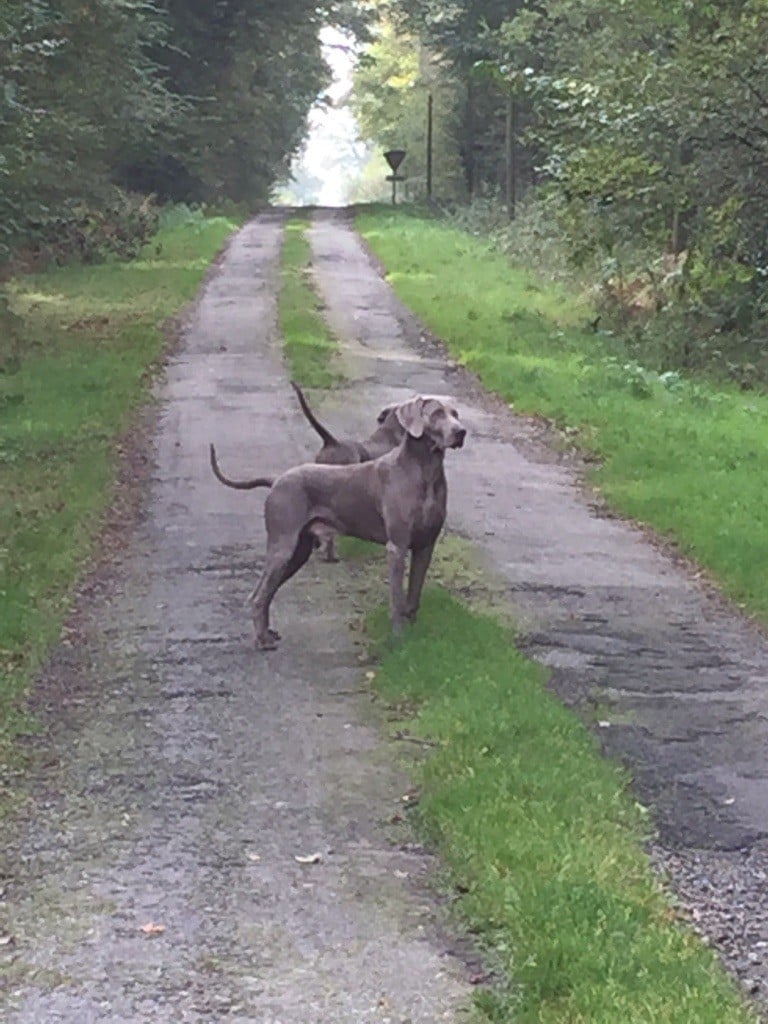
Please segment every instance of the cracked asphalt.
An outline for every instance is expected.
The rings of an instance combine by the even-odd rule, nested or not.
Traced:
[[[466,949],[428,888],[432,859],[389,824],[408,786],[377,726],[378,711],[367,695],[353,630],[357,584],[344,568],[314,560],[279,594],[273,611],[284,638],[279,651],[255,654],[245,600],[263,557],[262,494],[230,492],[212,480],[206,446],[213,439],[225,470],[235,476],[274,472],[312,456],[317,442],[290,394],[275,327],[275,279],[284,215],[271,211],[238,233],[200,298],[162,385],[153,474],[143,514],[110,584],[84,607],[80,632],[54,654],[42,690],[51,696],[28,785],[30,798],[4,840],[6,983],[0,1007],[8,1023],[167,1021],[350,1024],[461,1021],[471,997]],[[583,485],[578,464],[554,453],[542,428],[482,392],[397,301],[342,212],[317,211],[311,233],[316,281],[331,325],[341,340],[345,387],[311,400],[328,426],[356,435],[368,432],[374,410],[416,391],[454,394],[470,431],[465,449],[448,455],[449,529],[472,541],[515,610],[529,653],[551,667],[553,688],[566,703],[592,720],[603,751],[627,765],[659,831],[651,855],[670,880],[692,920],[759,1001],[768,993],[768,698],[768,647],[763,637],[631,524],[601,514]],[[315,854],[320,862],[302,865],[295,857]]]

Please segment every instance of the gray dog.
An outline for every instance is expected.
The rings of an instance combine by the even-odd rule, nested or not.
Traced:
[[[310,554],[329,530],[386,545],[390,592],[392,630],[399,634],[405,621],[416,617],[423,585],[436,541],[445,521],[447,490],[443,464],[446,448],[462,448],[466,432],[455,410],[442,399],[421,395],[394,408],[405,435],[398,447],[372,461],[342,466],[308,464],[292,468],[276,479],[261,477],[246,481],[233,481],[221,474],[212,444],[210,451],[212,471],[223,484],[240,489],[271,487],[265,503],[267,547],[263,574],[251,597],[258,648],[275,649],[279,635],[269,628],[269,608],[277,590],[305,564]],[[410,549],[411,559],[407,597],[404,593],[405,562]]]
[[[346,465],[369,461],[374,459],[396,447],[403,438],[404,432],[395,412],[397,404],[390,405],[381,410],[377,417],[378,428],[363,442],[347,439],[339,440],[317,419],[310,407],[301,389],[295,382],[291,382],[304,415],[323,441],[323,445],[315,457],[315,462],[319,464]]]
[[[295,382],[290,382],[296,394],[301,408],[308,421],[323,441],[322,446],[315,457],[315,463],[329,465],[347,465],[370,461],[393,449],[400,443],[404,435],[404,431],[395,413],[396,405],[386,406],[377,416],[378,428],[363,442],[349,439],[338,439],[316,418],[301,389]],[[338,562],[335,550],[335,536],[333,531],[328,531],[325,553],[325,560],[329,562]]]

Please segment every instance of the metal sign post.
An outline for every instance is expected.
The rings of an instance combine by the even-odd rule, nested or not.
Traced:
[[[396,206],[396,191],[397,181],[405,181],[405,176],[397,174],[397,172],[406,155],[406,151],[402,150],[389,150],[383,154],[393,173],[387,176],[386,180],[392,182],[392,204]]]

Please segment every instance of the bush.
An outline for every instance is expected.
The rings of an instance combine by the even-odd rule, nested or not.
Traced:
[[[110,256],[128,259],[135,257],[147,241],[156,233],[158,225],[158,210],[152,198],[129,193],[116,187],[111,189],[104,203],[98,206],[81,200],[71,200],[63,204],[58,212],[47,221],[37,226],[38,249],[56,263],[74,258],[84,263],[97,263]]]
[[[24,246],[8,253],[6,275],[19,268],[38,269],[47,264],[71,262],[96,263],[113,256],[123,259],[132,259],[158,230],[159,211],[152,196],[141,196],[112,186],[101,200],[71,199],[63,203],[53,212],[41,206],[24,224],[20,236],[27,240]]]
[[[488,238],[493,246],[501,251],[516,263],[534,268],[546,278],[552,280],[582,282],[586,271],[583,267],[577,270],[571,238],[563,223],[564,204],[556,195],[530,190],[517,205],[514,220],[510,221],[506,209],[499,199],[484,197],[473,200],[470,204],[456,208],[447,215],[453,225],[476,236]]]
[[[768,275],[751,268],[739,248],[732,203],[706,213],[707,224],[700,227],[698,248],[675,256],[646,244],[609,237],[602,214],[544,188],[530,191],[518,205],[514,221],[510,221],[500,200],[486,197],[443,213],[452,225],[486,241],[516,264],[534,270],[546,280],[564,282],[580,290],[589,288],[595,313],[594,328],[613,338],[613,347],[657,373],[677,369],[701,372],[714,378],[735,380],[745,389],[768,384]]]

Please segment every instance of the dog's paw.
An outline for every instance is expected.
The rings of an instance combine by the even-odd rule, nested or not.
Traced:
[[[256,643],[257,650],[264,651],[268,651],[277,649],[280,636],[276,631],[269,629],[266,634],[267,635],[257,636]]]

